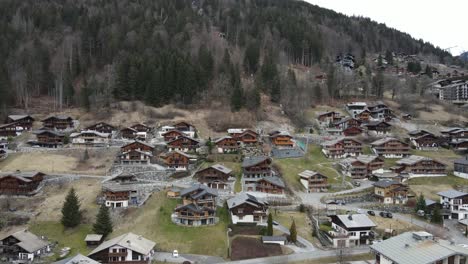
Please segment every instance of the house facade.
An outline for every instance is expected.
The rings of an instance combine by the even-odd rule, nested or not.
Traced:
[[[44,179],[45,174],[40,172],[23,172],[18,171],[14,172],[4,172],[0,173],[0,195],[30,195],[34,193]]]
[[[231,218],[233,224],[244,223],[249,223],[264,224],[267,222],[268,214],[268,204],[267,202],[257,198],[255,196],[245,193],[240,193],[234,197],[227,200],[227,203]]]
[[[153,153],[154,147],[144,142],[138,141],[133,142],[125,145],[121,147],[121,152],[118,156],[118,162],[121,164],[133,165],[136,164],[147,165],[151,163],[153,158]]]
[[[349,158],[342,160],[339,164],[344,175],[351,177],[354,179],[362,179],[371,176],[373,172],[383,168],[384,164],[384,159],[376,155],[361,155],[355,158]]]
[[[130,206],[134,206],[138,205],[138,191],[135,185],[129,184],[123,184],[114,183],[110,184],[103,185],[102,190],[104,201],[105,206],[112,208],[126,208]]]
[[[173,127],[177,130],[183,132],[186,136],[194,138],[196,135],[196,127],[193,125],[189,123],[182,121],[182,122],[175,123]]]
[[[455,219],[457,220],[468,219],[468,193],[466,193],[454,190],[448,190],[437,193],[440,198],[440,203],[442,207],[450,212],[447,216],[448,219]]]
[[[468,156],[465,156],[465,157],[458,159],[455,161],[454,162],[454,174],[455,176],[463,178],[468,179]]]
[[[294,146],[294,143],[293,138],[289,133],[282,131],[283,132],[278,132],[271,135],[270,136],[270,140],[273,146],[278,147],[285,147],[290,148]]]
[[[243,174],[243,178],[247,181],[251,179],[256,179],[265,177],[272,176],[272,168],[271,170],[272,159],[267,156],[253,156],[249,157],[245,157],[242,164]]]
[[[233,153],[237,153],[239,150],[239,146],[237,142],[233,137],[229,136],[224,136],[226,137],[223,137],[214,141],[214,143],[216,147],[218,153],[222,154]]]
[[[380,156],[382,156],[386,158],[402,158],[409,155],[410,153],[410,147],[408,144],[401,141],[395,138],[387,137],[386,138],[380,139],[371,143],[371,146],[374,153]]]
[[[40,257],[48,254],[51,250],[51,244],[45,240],[42,239],[36,235],[27,230],[22,230],[14,233],[7,234],[0,238],[0,256],[4,257],[10,263],[31,263]]]
[[[395,162],[400,167],[395,169],[397,173],[407,173],[410,178],[417,177],[431,177],[446,176],[447,174],[446,169],[446,165],[436,160],[430,158],[412,155]]]
[[[74,119],[68,116],[51,116],[47,118],[43,120],[42,119],[43,127],[44,127],[49,129],[63,131],[61,130],[73,129],[74,127]]]
[[[408,195],[409,187],[399,182],[390,180],[382,180],[376,182],[373,184],[374,188],[374,196],[378,198],[381,203],[386,204],[406,204],[408,200]]]
[[[50,130],[43,130],[35,132],[37,139],[38,140],[32,143],[41,147],[43,147],[56,148],[63,145],[65,136],[63,133]]]
[[[389,133],[391,128],[391,126],[389,123],[379,120],[381,121],[371,121],[364,125],[366,127],[368,132],[378,135],[385,135]]]
[[[229,181],[232,176],[232,170],[220,164],[217,164],[200,170],[195,173],[194,177],[201,183],[211,188],[216,189],[229,189]]]
[[[85,130],[87,131],[82,131],[78,133],[73,133],[70,135],[71,141],[73,145],[84,146],[90,146],[99,147],[108,146],[109,144],[110,138],[110,134],[106,133],[103,133],[91,130]]]
[[[120,130],[121,137],[124,139],[136,139],[137,137],[137,133],[138,131],[132,128],[128,127],[127,127]]]
[[[216,217],[216,201],[218,194],[216,190],[201,184],[182,190],[179,195],[182,199],[182,204],[177,206],[174,210],[174,214],[172,218],[175,223],[180,225],[195,226],[203,226],[216,224],[219,221]]]
[[[336,140],[332,141],[328,141],[321,144],[322,148],[322,153],[328,158],[335,158],[333,159],[348,157],[352,157],[359,156],[363,151],[363,147],[362,143],[355,139],[351,138],[343,138]]]
[[[196,157],[185,153],[180,151],[169,151],[171,152],[164,153],[160,155],[160,158],[166,167],[173,169],[177,171],[184,171],[188,170],[191,161],[196,161]]]
[[[182,132],[177,130],[171,130],[161,134],[164,139],[164,141],[169,142],[181,136],[185,136],[186,135]]]
[[[439,138],[432,134],[425,134],[417,137],[411,138],[410,139],[412,144],[419,150],[431,150],[438,149],[440,146],[440,142],[441,142]]]
[[[328,191],[329,186],[328,181],[328,177],[320,173],[313,171],[307,170],[300,173],[299,174],[301,184],[306,188],[307,192],[324,192]]]
[[[242,143],[246,145],[254,144],[258,143],[258,139],[259,135],[255,132],[251,130],[247,129],[239,135],[235,137],[237,141]]]
[[[173,151],[192,152],[197,152],[199,147],[200,142],[199,141],[189,137],[183,135],[167,143],[167,147],[169,151]]]
[[[94,131],[111,135],[116,132],[116,128],[113,126],[104,122],[100,122],[98,123],[97,123],[87,127],[86,128],[85,130]]]
[[[258,192],[266,193],[268,194],[283,195],[285,192],[285,185],[281,178],[280,178],[276,176],[268,176],[261,178],[248,180],[244,180],[244,185],[243,187],[245,191]]]
[[[0,139],[6,139],[9,137],[15,137],[22,133],[17,131],[17,125],[14,123],[10,123],[6,124],[0,125]]]
[[[376,227],[375,223],[370,220],[367,215],[363,214],[350,214],[348,215],[334,215],[330,216],[331,222],[331,226],[332,230],[328,233],[333,243],[333,247],[337,248],[341,248],[354,247],[362,245],[369,245],[371,240],[371,229]]]

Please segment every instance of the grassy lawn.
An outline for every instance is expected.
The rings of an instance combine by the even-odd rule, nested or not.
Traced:
[[[329,183],[332,184],[341,182],[341,175],[332,167],[334,160],[328,159],[324,156],[321,150],[320,146],[314,145],[309,145],[308,151],[307,155],[301,158],[275,160],[275,163],[281,170],[283,178],[290,187],[295,190],[301,190],[304,188],[300,182],[298,174],[305,170],[312,170],[317,171],[329,177]]]
[[[47,221],[45,222],[34,222],[30,224],[29,230],[34,233],[38,235],[42,235],[47,237],[51,241],[57,241],[59,245],[55,248],[55,252],[58,253],[61,248],[66,247],[70,247],[71,249],[69,256],[75,255],[79,253],[86,255],[91,251],[86,245],[84,240],[87,234],[93,233],[92,230],[92,226],[88,224],[83,224],[75,228],[71,229],[65,229],[60,222]],[[58,254],[57,254],[53,257],[58,257]]]
[[[313,241],[312,232],[311,228],[309,224],[307,215],[305,213],[290,211],[278,211],[276,215],[273,215],[273,219],[275,220],[285,227],[289,229],[291,225],[292,221],[293,218],[295,220],[298,235],[302,237],[311,242]],[[276,230],[274,230],[279,234],[282,233]]]
[[[363,154],[366,155],[372,155],[374,154],[370,146],[367,145],[363,147]]]
[[[448,149],[440,148],[438,150],[432,151],[412,150],[411,151],[412,154],[415,155],[427,157],[432,158],[441,162],[445,163],[448,167],[449,170],[453,170],[453,161],[454,161],[460,158],[461,156],[456,153],[452,150]]]
[[[242,170],[241,163],[237,162],[228,161],[224,161],[218,162],[215,161],[211,162],[204,162],[201,167],[204,168],[217,164],[220,164],[225,166],[233,170],[233,174],[236,178],[236,182],[234,188],[236,189],[234,190],[236,193],[242,191],[241,180],[242,174]]]
[[[457,177],[450,173],[448,176],[442,177],[420,177],[411,179],[408,181],[411,189],[416,195],[423,194],[426,198],[431,199],[437,201],[439,200],[438,192],[447,190],[452,189],[458,186],[468,185],[468,180],[461,178]]]
[[[392,229],[394,230],[399,234],[410,231],[420,231],[423,229],[419,227],[408,222],[392,218],[385,218],[378,216],[369,216],[370,219],[377,225],[376,230],[376,231],[382,235],[383,235],[385,229]]]
[[[384,164],[385,168],[389,168],[397,165],[397,163],[395,163],[401,159],[393,159],[385,158],[384,160]]]
[[[226,257],[227,253],[227,241],[226,232],[229,219],[227,211],[225,208],[218,209],[217,216],[221,219],[217,225],[208,227],[183,227],[173,224],[171,220],[171,214],[176,206],[180,201],[176,199],[168,199],[163,191],[155,194],[141,207],[131,211],[118,223],[114,229],[116,230],[110,237],[114,237],[127,232],[132,232],[141,235],[156,242],[157,249],[161,251],[172,252],[175,248],[181,253],[199,254]]]

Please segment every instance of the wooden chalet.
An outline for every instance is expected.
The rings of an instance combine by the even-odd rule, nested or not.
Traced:
[[[371,117],[371,112],[367,109],[366,109],[361,112],[355,115],[355,118],[362,122],[363,123],[368,123],[370,121]]]
[[[387,204],[406,204],[408,200],[409,187],[401,183],[396,181],[386,180],[381,180],[373,183],[374,189],[374,196],[378,198],[380,203]]]
[[[394,169],[396,173],[407,173],[410,178],[415,177],[421,177],[442,176],[446,176],[447,174],[446,169],[446,165],[436,160],[426,157],[419,156],[415,155],[410,156],[402,159],[396,162],[399,167]]]
[[[362,123],[363,122],[355,118],[349,117],[347,117],[335,122],[331,125],[335,128],[343,130],[353,127],[360,127],[360,126]]]
[[[463,139],[468,139],[468,129],[456,127],[457,128],[450,128],[441,132],[442,135],[449,141],[451,141]]]
[[[342,133],[344,136],[349,137],[357,136],[361,135],[364,131],[361,127],[356,127],[352,126],[354,127],[349,127],[343,130]]]
[[[139,150],[131,150],[120,153],[118,156],[118,163],[126,165],[149,165],[152,161],[153,155],[151,152],[147,152]]]
[[[317,118],[318,121],[323,124],[329,124],[334,122],[340,119],[341,118],[341,114],[337,112],[331,111],[326,112],[318,113]]]
[[[128,127],[127,127],[120,130],[121,137],[125,139],[136,139],[138,131],[132,128]]]
[[[138,123],[133,125],[129,128],[131,128],[137,131],[138,132],[149,132],[151,128],[150,127],[146,125],[141,123]]]
[[[45,174],[40,172],[22,172],[18,171],[16,172],[6,172],[0,173],[0,195],[31,195],[36,191],[40,184],[44,179]]]
[[[42,147],[56,148],[63,145],[65,136],[63,133],[58,132],[50,130],[41,130],[35,132],[37,139],[37,141],[30,142],[34,145],[36,145]]]
[[[328,141],[321,144],[323,154],[328,158],[341,158],[360,155],[363,151],[363,144],[357,140],[352,138],[343,138],[335,140],[331,141]]]
[[[361,155],[355,158],[349,158],[342,160],[339,164],[341,168],[344,175],[351,177],[354,179],[362,179],[371,176],[373,172],[384,167],[384,159],[376,155]]]
[[[185,153],[180,151],[169,151],[171,152],[164,153],[160,155],[160,158],[165,165],[169,168],[174,169],[177,171],[184,171],[188,170],[188,168],[191,162],[196,160],[196,157]]]
[[[454,161],[454,174],[455,176],[463,178],[468,179],[468,156],[464,156],[466,157],[463,157]]]
[[[137,150],[151,153],[154,151],[154,147],[151,145],[147,143],[140,141],[134,141],[134,142],[127,144],[121,147],[121,152],[126,152],[132,150]]]
[[[85,128],[85,130],[91,131],[95,131],[100,133],[113,134],[116,130],[117,129],[113,126],[104,122],[101,122],[94,124]]]
[[[87,234],[84,241],[88,247],[93,247],[97,246],[102,243],[104,238],[103,235],[99,234]],[[63,264],[67,264],[69,263],[65,263]]]
[[[167,148],[171,151],[176,151],[176,150],[184,152],[197,152],[199,147],[200,142],[197,140],[184,135],[183,135],[167,143]]]
[[[450,145],[453,149],[460,150],[468,150],[468,139],[457,139],[459,140],[454,140],[449,142],[449,147]]]
[[[22,130],[31,130],[35,119],[29,115],[9,115],[6,123],[15,123],[17,127],[18,127]]]
[[[243,176],[246,181],[249,179],[253,179],[265,177],[272,176],[272,170],[271,168],[272,160],[270,157],[266,156],[252,156],[250,157],[245,157],[242,164],[243,174]]]
[[[85,130],[87,131],[82,131],[78,133],[72,133],[70,136],[71,141],[73,145],[84,146],[91,146],[95,147],[104,146],[109,146],[110,134],[106,133],[102,133],[95,131],[89,130]]]
[[[368,132],[372,132],[378,135],[383,135],[388,134],[391,128],[391,125],[388,123],[384,121],[371,121],[364,125],[367,129]]]
[[[258,139],[259,135],[255,132],[251,130],[245,130],[245,131],[236,137],[236,139],[238,142],[242,142],[244,144],[254,144],[258,143]]]
[[[173,125],[173,127],[177,130],[184,132],[195,132],[196,130],[195,126],[192,125],[192,124],[182,121],[183,122],[179,122]]]
[[[187,136],[184,133],[178,130],[171,130],[162,134],[162,136],[164,139],[164,141],[169,142],[178,138],[178,137],[185,136]]]
[[[138,191],[137,187],[133,184],[106,183],[108,184],[103,184],[102,188],[102,192],[105,206],[112,208],[125,208],[131,205],[138,205]]]
[[[216,144],[217,152],[222,154],[225,153],[237,153],[239,150],[239,146],[237,142],[233,137],[229,136],[225,136],[214,141],[215,146]]]
[[[176,215],[173,221],[178,225],[199,226],[212,225],[217,223],[216,212],[216,201],[218,194],[216,190],[201,184],[199,185],[195,185],[181,191],[180,196],[183,204],[177,206],[174,211]]]
[[[410,140],[429,134],[430,135],[434,135],[434,134],[426,130],[415,130],[408,132],[408,133]]]
[[[5,138],[5,139],[9,137],[15,137],[20,134],[17,133],[17,127],[15,123],[7,123],[9,124],[4,124],[0,125],[0,138]]]
[[[260,199],[258,199],[254,196],[244,192],[239,194],[234,197],[227,200],[227,203],[231,218],[233,224],[246,223],[266,224],[268,215],[268,203]]]
[[[436,136],[434,134],[428,133],[427,134],[421,135],[416,137],[410,138],[411,143],[419,150],[436,149],[440,147],[441,140]]]
[[[383,156],[386,158],[401,158],[406,156],[410,154],[410,147],[408,144],[401,141],[395,138],[387,137],[386,138],[380,139],[371,143],[371,145],[372,149],[375,154]]]
[[[314,171],[306,170],[300,173],[299,172],[300,180],[300,181],[305,188],[306,188],[307,192],[324,192],[328,191],[329,186],[328,181],[328,177],[320,173]]]
[[[64,116],[58,115],[60,116],[51,116],[47,118],[42,120],[43,126],[44,127],[49,129],[60,130],[65,130],[74,128],[74,119],[68,116]]]
[[[47,255],[51,250],[51,243],[34,234],[27,230],[21,230],[14,233],[7,234],[0,237],[0,254],[3,263],[36,263],[36,259]],[[41,260],[38,262],[44,262]]]
[[[88,257],[100,263],[107,264],[146,264],[150,263],[155,251],[155,247],[156,243],[139,235],[131,233],[127,233],[111,239],[104,242],[91,251]]]
[[[270,139],[273,146],[280,147],[293,147],[294,145],[293,138],[289,133],[285,132],[277,132],[270,135]]]
[[[283,195],[285,192],[285,187],[286,187],[283,181],[279,177],[275,176],[269,176],[261,178],[255,180],[245,181],[244,189],[248,191],[255,192],[260,192],[270,194]]]
[[[232,176],[232,170],[220,164],[216,164],[209,167],[200,170],[195,173],[194,177],[201,183],[211,188],[216,189],[228,189],[228,181]]]

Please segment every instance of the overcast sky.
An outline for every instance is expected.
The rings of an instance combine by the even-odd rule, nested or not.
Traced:
[[[388,26],[407,33],[418,39],[420,38],[444,49],[454,46],[459,46],[450,50],[452,54],[457,55],[464,51],[468,51],[468,0],[445,0],[441,1],[431,0],[385,0],[304,0],[306,1],[348,15],[352,15],[368,17],[377,22],[384,23]]]

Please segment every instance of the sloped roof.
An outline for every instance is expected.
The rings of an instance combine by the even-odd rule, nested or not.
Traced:
[[[249,157],[245,157],[242,163],[242,167],[250,167],[258,164],[266,160],[270,160],[271,162],[271,158],[267,156],[251,156]]]
[[[51,119],[67,120],[69,119],[73,120],[74,119],[69,116],[63,115],[57,115],[55,116],[50,116],[42,120],[43,121],[45,121]]]
[[[228,134],[239,134],[243,133],[246,129],[240,128],[231,128],[227,130]]]
[[[181,138],[185,138],[195,142],[200,143],[200,141],[191,137],[184,135],[182,135],[168,142],[167,144],[169,144],[176,141],[180,140]]]
[[[154,146],[145,142],[137,140],[134,141],[123,146],[120,148],[124,148],[130,145],[135,143],[139,143],[143,145],[147,146],[151,148],[154,148]]]
[[[459,197],[468,195],[468,193],[461,192],[456,190],[445,190],[447,191],[442,191],[437,193],[437,195],[444,197],[450,198],[450,199]]]
[[[245,203],[248,203],[252,205],[252,206],[259,207],[259,205],[264,205],[262,206],[268,205],[268,203],[252,195],[243,192],[239,194],[234,197],[227,200],[227,204],[229,209]]]
[[[412,155],[397,161],[396,164],[403,165],[412,165],[417,163],[421,161],[433,161],[433,159],[426,157],[414,155]]]
[[[434,135],[434,134],[426,130],[413,130],[407,133],[410,135],[416,135],[421,133],[426,134]]]
[[[468,165],[468,156],[464,156],[466,157],[463,157],[454,161],[455,164],[461,164]]]
[[[229,174],[233,171],[232,170],[220,164],[214,164],[216,165],[212,165],[211,168],[213,168],[225,174]]]
[[[381,145],[391,141],[395,141],[394,140],[401,142],[401,141],[395,138],[391,137],[384,137],[386,138],[379,139],[371,143],[371,145]]]
[[[180,196],[182,197],[190,195],[192,199],[197,199],[202,196],[206,194],[210,194],[214,196],[218,196],[218,194],[217,190],[210,188],[205,185],[201,184],[196,184],[192,186],[191,187],[184,189],[180,192]],[[191,195],[192,192],[196,192],[194,191],[198,191],[198,193]]]
[[[103,236],[104,235],[98,234],[87,234],[85,238],[85,241],[93,241],[93,242],[97,241],[101,241],[101,240]]]
[[[31,253],[46,247],[46,246],[50,244],[46,242],[36,235],[27,230],[22,230],[11,234],[7,234],[0,238],[0,240],[4,240],[6,238],[11,236],[20,241],[16,245],[20,247],[26,251]]]
[[[274,176],[270,176],[259,179],[260,180],[264,180],[276,186],[283,188],[285,188],[285,185],[282,179],[278,177]]]
[[[69,136],[72,138],[81,136],[81,135],[86,133],[91,134],[93,134],[99,137],[106,138],[110,137],[108,133],[102,133],[92,130],[84,130],[82,131],[77,133],[73,133]]]
[[[377,225],[371,220],[370,220],[368,216],[364,214],[354,214],[352,215],[336,215],[336,216],[343,224],[347,228],[372,227],[374,227]]]
[[[148,255],[151,251],[155,247],[156,243],[141,236],[131,233],[127,233],[122,235],[104,242],[92,251],[88,256],[92,255],[115,245],[121,246],[144,255]]]
[[[195,155],[191,155],[184,152],[177,150],[173,150],[175,151],[171,151],[161,154],[162,157],[167,157],[171,155],[172,154],[176,153],[186,157],[189,159],[195,159],[196,157]]]
[[[178,211],[182,209],[186,209],[190,211],[198,213],[202,213],[206,211],[214,212],[214,210],[210,208],[202,206],[200,206],[196,204],[190,203],[191,204],[183,205],[179,206],[175,208],[175,211]]]
[[[368,127],[371,126],[376,126],[382,123],[386,124],[387,126],[391,126],[390,124],[384,121],[380,120],[376,121],[371,121],[364,125]]]
[[[28,172],[20,172],[16,171],[18,172],[1,172],[0,175],[0,179],[4,177],[6,177],[10,176],[18,179],[24,182],[31,182],[31,178],[32,178],[38,174],[44,174],[41,172],[32,171]]]
[[[402,184],[396,181],[390,180],[381,180],[379,181],[378,181],[374,183],[373,182],[373,186],[382,188],[386,188],[391,186],[394,185],[400,185]]]
[[[20,120],[25,118],[29,117],[33,119],[30,115],[9,115],[8,118],[14,121]]]
[[[55,262],[51,263],[54,264],[99,264],[99,262],[80,254],[76,254],[78,255],[71,257]]]
[[[315,171],[306,170],[298,174],[301,177],[309,178],[314,176],[318,174],[320,174],[322,177],[327,178],[328,178],[328,177]]]

